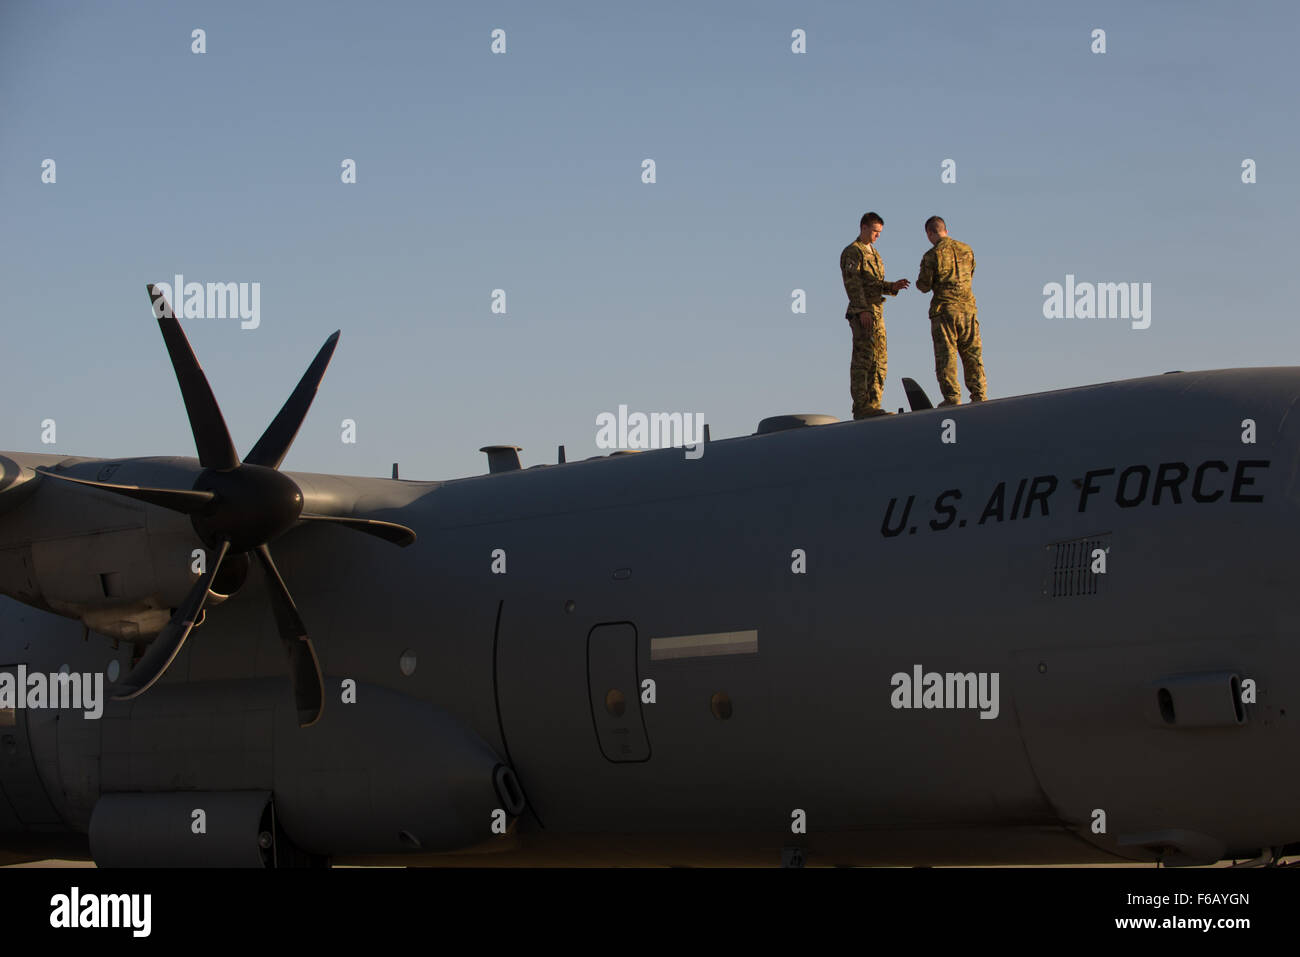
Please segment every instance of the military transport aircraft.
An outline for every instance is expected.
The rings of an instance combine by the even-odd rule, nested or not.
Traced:
[[[912,412],[858,423],[800,415],[765,418],[753,435],[708,442],[698,457],[674,448],[522,468],[514,447],[489,447],[489,473],[442,483],[280,472],[338,339],[332,335],[266,432],[241,460],[208,384],[168,303],[149,289],[188,413],[199,457],[96,459],[10,452],[0,455],[0,592],[0,705],[0,849],[5,859],[90,858],[103,865],[206,865],[636,863],[883,864],[1277,860],[1300,843],[1300,695],[1300,599],[1290,558],[1300,537],[1300,368],[1170,374],[935,410],[911,382]]]

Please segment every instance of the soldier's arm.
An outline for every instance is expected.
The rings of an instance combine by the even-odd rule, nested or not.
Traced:
[[[867,280],[872,279],[861,271],[861,256],[856,248],[850,246],[841,256],[841,268],[844,285],[849,299],[849,311],[854,313],[868,310],[870,304]]]
[[[922,293],[930,292],[934,284],[936,263],[936,258],[932,250],[925,253],[921,261],[919,273],[916,282],[916,289]]]

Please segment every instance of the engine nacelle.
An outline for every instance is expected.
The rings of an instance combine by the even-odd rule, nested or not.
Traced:
[[[161,685],[133,701],[107,704],[101,729],[128,728],[130,733],[102,752],[100,742],[63,739],[73,728],[59,728],[61,761],[74,764],[73,750],[86,749],[92,791],[81,798],[84,806],[95,805],[89,828],[96,862],[125,866],[266,866],[265,843],[311,857],[398,858],[492,847],[524,809],[522,791],[512,771],[475,731],[441,708],[379,686],[357,683],[354,704],[339,701],[340,678],[325,678],[330,700],[319,723],[303,730],[282,678]],[[274,805],[274,830],[264,814],[268,794]]]
[[[164,627],[199,575],[194,569],[203,547],[187,516],[145,506],[106,492],[46,479],[30,468],[20,467],[7,487],[0,489],[0,592],[34,607],[84,622],[90,629],[113,638],[132,641],[152,637]],[[125,467],[107,480],[131,482]],[[222,587],[240,584],[235,566]],[[0,459],[0,471],[9,482],[9,459]],[[210,600],[220,601],[232,592],[226,591]]]

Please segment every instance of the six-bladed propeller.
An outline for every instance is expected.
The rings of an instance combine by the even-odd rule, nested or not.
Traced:
[[[302,521],[327,522],[370,534],[403,547],[414,542],[415,533],[404,525],[356,517],[303,513],[304,494],[294,481],[278,470],[303,422],[339,339],[338,331],[328,338],[290,396],[248,455],[240,461],[213,392],[169,304],[151,283],[148,292],[180,387],[203,471],[189,490],[141,487],[77,479],[41,469],[49,477],[96,488],[189,515],[197,533],[209,551],[207,568],[137,663],[113,690],[115,700],[128,700],[145,692],[167,671],[196,623],[224,561],[247,562],[247,552],[255,555],[264,570],[279,634],[286,652],[300,727],[307,727],[319,719],[324,701],[319,661],[299,612],[274,562],[267,544]]]

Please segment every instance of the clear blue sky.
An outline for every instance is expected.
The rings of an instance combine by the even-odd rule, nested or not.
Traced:
[[[261,328],[245,331],[229,319],[185,323],[242,453],[252,446],[329,332],[342,329],[340,348],[285,468],[350,474],[450,478],[486,471],[481,444],[521,444],[524,464],[595,454],[596,414],[617,409],[702,412],[715,438],[750,433],[764,415],[810,410],[848,418],[849,333],[837,258],[869,208],[887,222],[878,246],[890,278],[916,278],[926,215],[943,214],[954,236],[972,244],[990,395],[997,397],[1182,369],[1291,364],[1300,356],[1300,270],[1290,221],[1300,206],[1300,146],[1292,62],[1300,11],[1295,3],[244,3],[4,2],[0,2],[0,313],[4,327],[0,448],[99,456],[194,454],[187,421],[143,287],[151,279],[261,282]],[[1121,320],[1045,320],[1042,287],[1070,273],[1082,281],[1152,283],[1152,327],[1138,332]],[[899,376],[912,375],[937,397],[924,296],[910,290],[885,306],[891,349],[885,407],[905,404]],[[358,421],[357,445],[339,442],[341,419]],[[56,419],[58,444],[41,446],[40,422]],[[492,289],[506,290],[508,315],[491,314]],[[807,290],[808,313],[791,313],[792,289]],[[492,29],[506,30],[507,54],[490,53]],[[343,159],[357,161],[357,184],[339,182]],[[1090,53],[1092,29],[1106,30],[1107,53]],[[1242,159],[1256,160],[1258,183],[1241,183]],[[191,54],[192,29],[205,29],[207,53]],[[807,54],[791,53],[793,29],[807,31]],[[656,160],[657,183],[641,183],[642,159]],[[957,161],[957,183],[939,182],[944,159]],[[57,161],[57,183],[41,183],[43,159]]]

